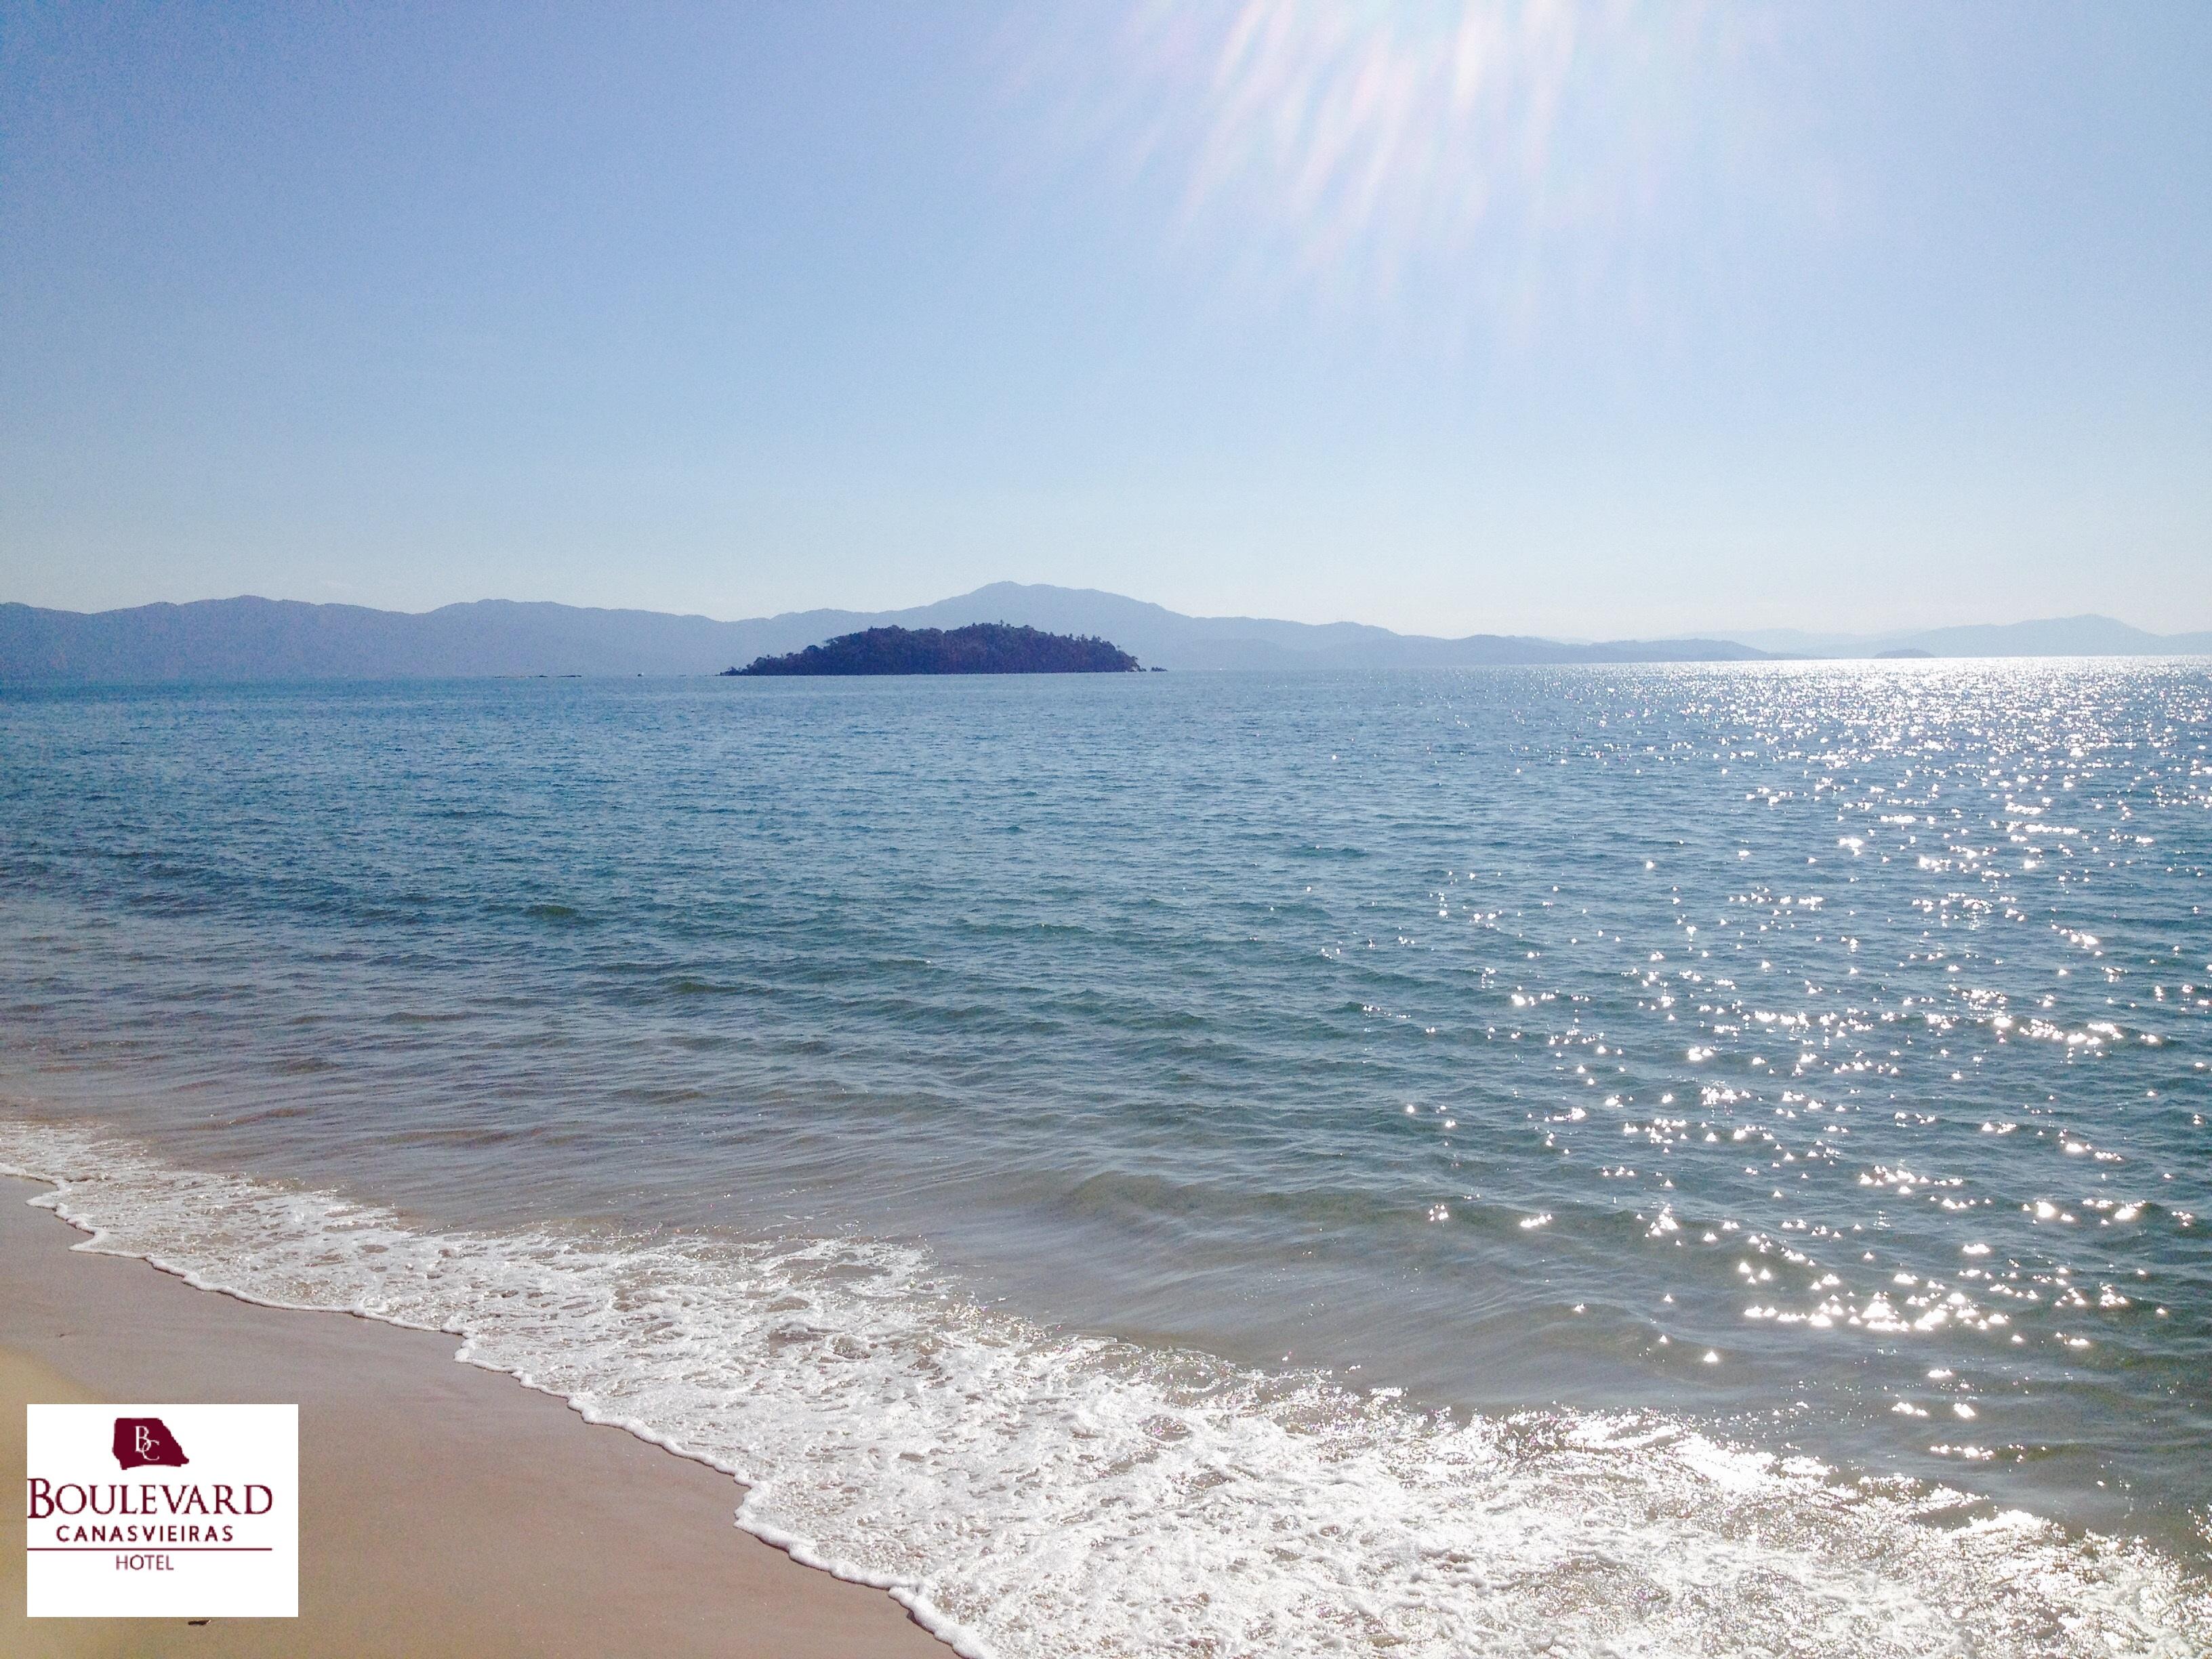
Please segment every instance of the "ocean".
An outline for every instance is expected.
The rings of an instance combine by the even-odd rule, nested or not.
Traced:
[[[872,680],[517,681],[27,692],[0,696],[0,1165],[59,1182],[58,1206],[114,1249],[246,1296],[454,1332],[466,1354],[743,1478],[746,1528],[900,1599],[971,1655],[2200,1655],[2212,1649],[2212,675],[2178,659]]]

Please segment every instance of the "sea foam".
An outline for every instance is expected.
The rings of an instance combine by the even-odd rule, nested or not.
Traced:
[[[1927,1485],[1846,1478],[1817,1463],[1730,1446],[1660,1416],[1553,1413],[1495,1418],[1431,1414],[1309,1374],[1269,1374],[1203,1356],[1052,1331],[969,1299],[917,1249],[872,1240],[422,1231],[388,1211],[328,1194],[179,1169],[83,1127],[0,1118],[0,1168],[54,1184],[39,1201],[92,1235],[81,1249],[143,1258],[198,1285],[280,1307],[337,1310],[459,1337],[459,1358],[501,1371],[744,1481],[738,1525],[841,1577],[885,1588],[961,1652],[972,1656],[1502,1655],[2198,1655],[2212,1650],[2212,1609],[2202,1583],[2148,1545],[2079,1533]]]

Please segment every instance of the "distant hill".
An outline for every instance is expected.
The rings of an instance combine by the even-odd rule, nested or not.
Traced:
[[[1457,640],[1404,635],[1355,623],[1320,625],[1249,617],[1194,617],[1109,592],[1000,582],[928,605],[875,614],[826,609],[744,621],[499,600],[456,605],[420,614],[251,598],[155,605],[88,614],[0,604],[0,683],[222,682],[314,678],[397,678],[574,674],[702,675],[874,627],[957,629],[972,623],[1003,622],[1055,633],[1108,638],[1148,664],[1176,670],[1753,659],[1767,653],[1736,642],[1689,640],[1570,645],[1534,637],[1477,635]]]
[[[842,635],[796,653],[757,658],[747,668],[724,670],[728,676],[945,675],[1131,672],[1139,669],[1137,659],[1101,639],[1046,633],[1030,627],[979,623],[952,630],[885,626]]]
[[[1840,658],[1906,656],[1960,657],[2110,655],[2212,655],[2212,631],[2160,636],[2103,616],[2081,616],[2005,624],[1981,624],[1870,635],[1818,634],[1790,629],[1748,630],[1729,636],[1776,653]]]
[[[84,614],[0,604],[0,684],[208,682],[329,678],[402,678],[549,674],[698,676],[878,626],[949,629],[1000,621],[1054,633],[1107,638],[1148,664],[1176,670],[1747,660],[1770,655],[1856,655],[1911,647],[1939,655],[2169,653],[2212,654],[2212,634],[2155,636],[2101,617],[1868,637],[1749,634],[1739,640],[1680,639],[1571,644],[1528,636],[1475,635],[1455,639],[1406,635],[1358,623],[1310,624],[1255,617],[1194,617],[1110,592],[1001,582],[927,605],[874,614],[825,609],[744,621],[494,599],[418,614],[246,598]]]

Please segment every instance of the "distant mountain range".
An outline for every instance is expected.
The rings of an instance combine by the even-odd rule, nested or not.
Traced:
[[[498,600],[455,605],[419,614],[253,598],[157,605],[88,614],[0,604],[0,683],[118,683],[560,675],[705,675],[872,627],[942,628],[1001,622],[1109,640],[1149,665],[1175,670],[1716,661],[1922,649],[1934,655],[2212,654],[2212,633],[2156,636],[2100,617],[1864,637],[1759,632],[1727,639],[1680,639],[1573,644],[1528,636],[1480,635],[1449,639],[1405,635],[1358,623],[1310,624],[1251,617],[1192,617],[1114,593],[1000,582],[932,605],[891,611],[810,611],[746,621]]]
[[[2160,636],[2100,615],[2082,616],[2004,624],[1979,624],[1871,635],[1822,634],[1786,629],[1752,630],[1731,633],[1727,637],[1782,656],[1863,657],[1891,653],[1923,652],[1932,657],[2212,654],[2212,631]]]

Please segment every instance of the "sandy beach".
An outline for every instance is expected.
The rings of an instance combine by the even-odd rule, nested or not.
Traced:
[[[0,1461],[20,1491],[27,1401],[297,1402],[303,1497],[301,1615],[296,1620],[28,1620],[22,1614],[22,1555],[15,1545],[0,1553],[0,1650],[13,1655],[718,1655],[823,1659],[948,1653],[886,1595],[809,1570],[733,1526],[739,1488],[725,1476],[611,1428],[589,1425],[560,1401],[453,1358],[454,1340],[338,1315],[272,1310],[198,1290],[140,1261],[71,1250],[84,1235],[25,1201],[45,1189],[31,1182],[0,1178]]]

